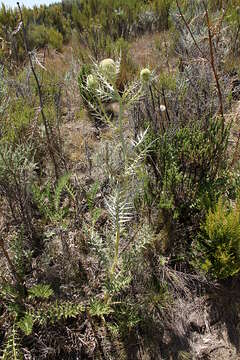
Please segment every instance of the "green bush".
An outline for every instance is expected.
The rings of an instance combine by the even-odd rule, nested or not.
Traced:
[[[198,257],[200,254],[200,259],[199,263],[202,269],[208,273],[214,278],[223,279],[231,277],[239,273],[240,269],[240,197],[238,197],[235,205],[228,204],[220,198],[214,210],[210,210],[202,227],[202,233],[197,245],[198,251]]]
[[[153,8],[158,18],[158,24],[157,29],[161,31],[162,30],[168,29],[169,25],[169,15],[171,7],[171,6],[174,2],[171,0],[154,0],[153,3]]]
[[[70,2],[65,1],[61,4],[53,4],[49,6],[36,6],[32,9],[22,7],[22,13],[28,36],[31,49],[43,47],[49,45],[61,51],[62,43],[66,43],[70,40],[72,29],[76,29],[82,41],[86,47],[90,49],[92,55],[99,60],[100,55],[109,56],[105,51],[109,46],[120,38],[128,39],[133,36],[136,36],[147,31],[168,29],[169,15],[172,0],[156,0],[149,2],[142,0],[86,0]],[[7,53],[13,62],[20,64],[26,55],[24,51],[23,37],[20,30],[15,34],[12,42],[11,34],[18,26],[18,8],[8,9],[3,4],[0,8],[0,35],[6,48],[3,52],[0,48],[0,58],[4,60],[4,54]]]
[[[61,51],[63,44],[63,38],[62,34],[53,28],[49,28],[47,31],[48,37],[48,42],[51,47],[59,51]]]
[[[216,200],[217,196],[221,192],[226,180],[224,173],[226,166],[226,151],[229,133],[229,129],[227,126],[223,131],[221,119],[209,120],[207,128],[202,127],[201,124],[191,124],[191,128],[188,126],[178,129],[170,129],[156,140],[156,135],[153,131],[149,141],[155,141],[152,149],[151,156],[148,160],[155,175],[157,184],[154,198],[159,200],[159,207],[173,210],[174,217],[179,219],[182,222],[193,222],[193,215],[207,208]],[[153,184],[149,186],[153,188]]]
[[[34,117],[34,109],[30,104],[26,103],[25,99],[19,99],[12,103],[8,110],[8,117],[3,120],[4,124],[2,132],[4,139],[12,143],[19,143],[24,142],[24,139],[26,139],[26,134],[31,124],[31,122]]]
[[[47,45],[50,45],[51,47],[60,51],[62,49],[63,41],[63,37],[61,33],[52,27],[49,27],[49,28],[44,25],[31,25],[30,29],[29,30],[29,43],[31,48],[42,48]]]
[[[29,44],[31,48],[37,47],[35,48],[41,48],[47,45],[49,36],[48,38],[47,28],[44,26],[46,25],[32,25],[29,29]]]

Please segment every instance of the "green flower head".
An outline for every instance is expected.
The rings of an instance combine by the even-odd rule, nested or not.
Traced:
[[[150,80],[151,76],[151,71],[147,68],[145,68],[141,70],[140,74],[140,78],[142,82],[148,82]]]
[[[103,73],[108,76],[114,76],[116,73],[116,65],[113,59],[109,58],[105,59],[100,62],[100,67]]]

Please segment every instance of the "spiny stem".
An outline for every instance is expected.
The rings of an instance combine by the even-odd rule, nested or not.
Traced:
[[[115,236],[115,253],[113,263],[111,270],[111,276],[113,276],[117,266],[118,262],[119,252],[120,236],[120,229],[118,225],[117,228]]]
[[[119,95],[117,88],[116,90],[117,100],[119,104],[119,114],[118,118],[119,122],[119,130],[120,140],[121,142],[124,159],[124,164],[126,167],[127,158],[126,143],[125,143],[123,127],[123,123],[124,107],[123,99],[122,99],[121,95]]]

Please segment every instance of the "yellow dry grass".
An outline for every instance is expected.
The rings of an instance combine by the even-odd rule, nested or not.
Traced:
[[[161,71],[166,69],[170,71],[176,66],[176,59],[172,52],[172,43],[171,34],[166,31],[164,32],[159,32],[151,34],[146,34],[132,42],[130,50],[133,62],[141,68],[145,67],[149,67],[153,69],[158,69]]]

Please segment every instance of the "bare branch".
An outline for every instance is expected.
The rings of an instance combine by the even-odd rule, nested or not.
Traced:
[[[224,118],[223,102],[222,98],[222,94],[220,86],[219,79],[216,69],[215,64],[214,53],[213,46],[211,29],[210,22],[207,5],[204,0],[203,5],[204,3],[206,21],[208,29],[208,34],[210,53],[210,62],[214,75],[216,83],[217,91],[218,91],[219,105],[220,106],[219,111],[222,117]]]

